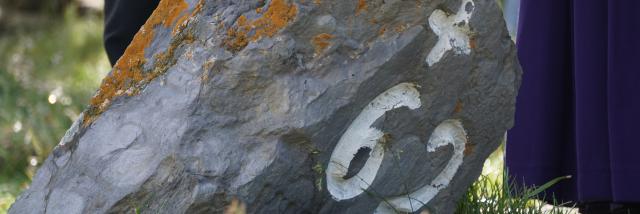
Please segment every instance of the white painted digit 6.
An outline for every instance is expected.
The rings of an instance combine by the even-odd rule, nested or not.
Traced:
[[[352,198],[364,192],[370,185],[376,176],[383,159],[384,152],[382,147],[379,143],[384,134],[379,130],[370,126],[386,112],[393,109],[405,106],[411,109],[416,109],[421,106],[420,95],[414,84],[408,83],[401,83],[391,88],[379,95],[369,103],[350,125],[334,149],[326,171],[327,177],[327,187],[333,198],[338,201]],[[376,213],[391,213],[395,210],[406,212],[415,212],[434,197],[439,191],[447,186],[461,164],[466,141],[466,134],[460,122],[456,120],[446,120],[436,127],[427,143],[427,152],[434,152],[437,148],[451,144],[454,148],[454,153],[442,172],[428,185],[422,187],[416,191],[405,195],[386,199],[376,208]],[[371,149],[370,156],[362,168],[355,176],[345,179],[350,162],[358,150],[363,147]]]
[[[370,126],[387,111],[404,106],[414,109],[418,108],[421,104],[418,91],[416,89],[414,84],[408,83],[401,83],[382,93],[367,105],[351,124],[342,136],[334,149],[326,171],[327,175],[327,188],[337,201],[352,198],[362,193],[371,183],[374,179],[382,161],[384,153],[382,146],[378,144],[378,140],[383,137],[383,133],[379,130]],[[348,167],[354,155],[361,147],[367,147],[372,150],[369,158],[359,172],[354,176],[349,179],[342,178],[347,174]]]

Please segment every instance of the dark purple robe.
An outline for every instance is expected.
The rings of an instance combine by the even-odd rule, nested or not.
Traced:
[[[519,184],[540,185],[558,176],[573,175],[572,179],[560,182],[547,193],[547,198],[552,194],[562,201],[636,203],[640,202],[640,0],[521,0],[520,17],[517,43],[519,59],[524,72],[522,85],[517,99],[515,125],[508,133],[506,163],[510,174]]]

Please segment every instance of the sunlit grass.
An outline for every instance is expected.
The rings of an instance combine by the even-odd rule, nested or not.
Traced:
[[[1,192],[0,190],[0,213],[6,213],[8,210],[10,206],[15,200],[15,195],[7,192]]]
[[[7,212],[10,206],[15,200],[18,195],[24,188],[23,183],[20,179],[16,179],[16,180],[4,182],[5,183],[0,183],[0,214],[3,214]]]
[[[553,214],[570,214],[577,213],[578,210],[560,206],[565,204],[560,204],[556,202],[553,204],[548,204],[536,198],[542,192],[563,179],[568,179],[571,177],[562,177],[554,179],[539,187],[524,187],[518,186],[513,182],[508,177],[504,167],[504,143],[485,161],[482,175],[471,186],[460,201],[456,213],[461,214],[491,214],[495,213],[499,214],[503,213],[518,214],[536,214],[540,213]],[[550,201],[555,201],[552,197]]]

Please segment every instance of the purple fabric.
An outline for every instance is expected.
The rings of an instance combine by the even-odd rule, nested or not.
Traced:
[[[517,43],[519,59],[524,71],[522,85],[517,99],[515,125],[508,133],[506,160],[509,173],[517,183],[528,185],[541,185],[554,178],[572,174],[572,179],[560,182],[546,193],[548,198],[552,194],[562,201],[585,202],[640,202],[640,135],[640,113],[640,0],[578,0],[568,1],[546,0],[521,0],[519,28]]]

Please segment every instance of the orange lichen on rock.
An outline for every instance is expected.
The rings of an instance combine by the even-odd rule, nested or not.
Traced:
[[[297,7],[293,4],[288,4],[283,1],[285,0],[273,0],[270,4],[267,11],[265,12],[263,16],[257,19],[251,24],[252,28],[256,30],[255,34],[251,38],[252,42],[265,36],[271,37],[293,20],[297,14]]]
[[[357,7],[356,8],[356,15],[360,14],[361,12],[366,11],[368,6],[366,0],[359,0],[358,3]]]
[[[473,36],[472,35],[469,39],[469,45],[471,49],[476,49],[477,45],[477,42],[475,37]]]
[[[227,48],[233,51],[238,51],[245,47],[249,43],[249,39],[247,35],[250,30],[251,30],[251,26],[247,24],[247,19],[243,14],[236,20],[236,27],[229,28],[227,31],[227,37],[224,42]]]
[[[378,32],[378,35],[383,35],[386,31],[386,27],[384,26],[380,28]]]
[[[174,0],[172,1],[164,0],[160,2],[158,7],[154,13],[155,14],[157,10],[162,10],[157,12],[164,14],[161,16],[156,16],[152,15],[149,19],[153,19],[152,23],[162,23],[166,27],[171,27],[176,19],[180,19],[185,15],[180,16],[184,10],[185,11],[188,7],[188,4],[183,0]]]
[[[475,145],[471,143],[466,143],[465,145],[465,149],[463,153],[465,157],[466,156],[467,156],[471,154],[474,150]]]
[[[151,43],[155,35],[154,28],[159,25],[166,27],[170,27],[175,23],[176,19],[181,19],[180,15],[188,8],[188,4],[183,0],[162,0],[147,21],[135,35],[132,41],[123,54],[114,66],[112,71],[108,76],[104,78],[98,90],[97,94],[93,96],[83,120],[83,125],[87,126],[101,113],[107,108],[114,98],[124,95],[133,95],[138,91],[138,87],[150,81],[159,75],[152,72],[145,72],[141,69],[146,62],[145,54],[145,50]]]
[[[191,17],[195,14],[199,12],[202,8],[204,4],[205,1],[204,0],[200,0],[195,7],[190,15],[188,16],[185,14],[179,14],[179,17],[177,22],[172,31],[172,35],[176,35],[179,30],[187,24],[186,20]],[[185,8],[182,10],[186,10],[188,6],[186,3],[184,4]],[[180,2],[184,2],[184,0],[183,1]]]
[[[319,54],[327,48],[330,44],[329,40],[330,40],[335,37],[334,36],[330,34],[324,33],[322,33],[317,35],[312,38],[312,44],[315,46],[316,54]]]
[[[460,103],[459,99],[456,103],[455,107],[454,108],[454,113],[458,113],[462,111],[463,105],[461,101]]]
[[[286,3],[285,0],[274,0],[270,2],[266,11],[258,7],[259,11],[264,11],[262,16],[252,21],[248,21],[246,17],[243,15],[238,18],[234,26],[227,30],[227,37],[224,43],[230,50],[238,51],[245,47],[250,41],[255,41],[263,37],[272,37],[294,19],[297,14],[297,9],[296,5],[292,3],[290,4]],[[252,36],[248,34],[253,33]]]

